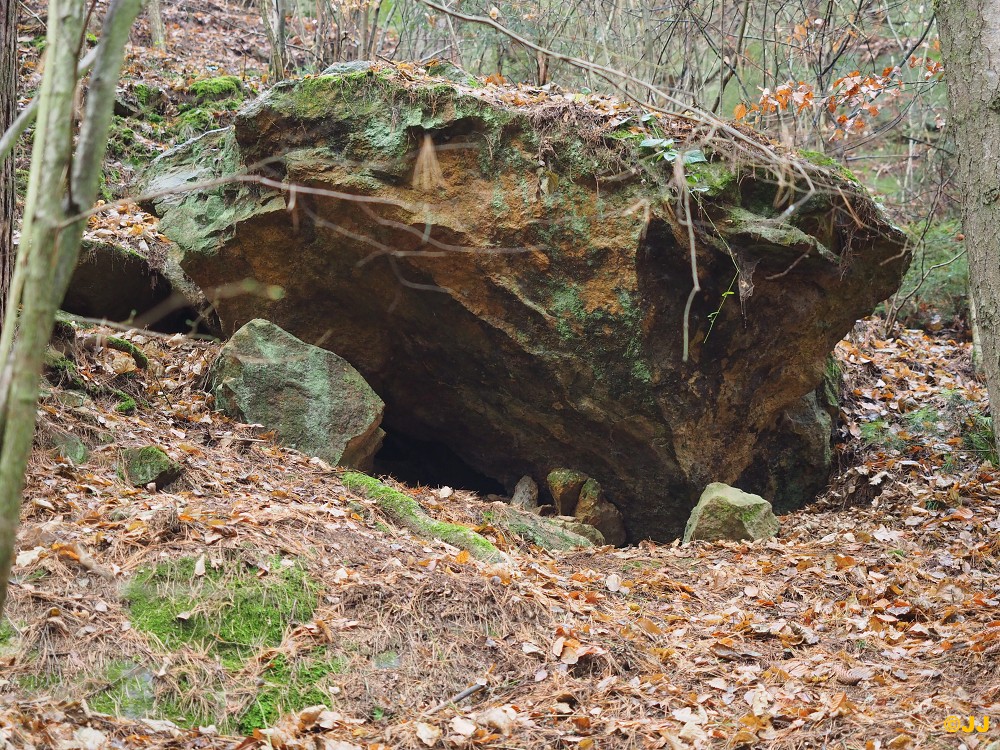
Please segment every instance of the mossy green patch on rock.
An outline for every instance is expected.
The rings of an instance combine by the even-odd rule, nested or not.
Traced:
[[[149,484],[155,484],[157,489],[162,489],[178,479],[181,475],[183,470],[180,464],[173,460],[161,449],[155,446],[146,446],[142,448],[130,448],[123,452],[120,467],[121,475],[136,487],[144,487]]]
[[[547,550],[559,550],[564,551],[581,547],[588,547],[605,544],[604,536],[596,529],[586,524],[570,519],[558,517],[545,517],[501,503],[495,503],[495,510],[489,512],[489,522],[499,528],[525,541]]]
[[[188,90],[191,95],[199,102],[218,101],[235,98],[242,99],[245,91],[242,81],[234,76],[220,76],[200,80],[192,83]]]
[[[258,570],[237,562],[226,564],[217,570],[209,569],[204,576],[195,576],[196,561],[191,558],[181,558],[139,571],[125,589],[124,597],[130,605],[132,627],[153,637],[167,649],[176,650],[186,646],[210,651],[227,669],[238,669],[249,658],[263,649],[280,645],[286,631],[293,623],[308,621],[317,605],[316,586],[299,564],[284,565],[281,560],[273,560],[270,571],[261,577]]]
[[[817,166],[834,171],[842,177],[856,184],[860,184],[859,178],[851,170],[839,161],[827,155],[817,151],[804,149],[800,149],[798,153],[809,162]]]
[[[552,496],[557,510],[559,514],[568,516],[573,515],[582,488],[589,477],[585,473],[571,469],[555,469],[548,474],[546,480],[549,490]]]
[[[684,541],[701,540],[713,541],[722,540],[738,541],[763,539],[777,535],[779,524],[768,502],[759,496],[747,493],[722,483],[712,483],[705,490],[692,512],[685,530]]]
[[[131,342],[118,337],[110,336],[102,339],[103,345],[121,352],[129,354],[133,359],[137,367],[141,369],[145,369],[149,366],[149,361],[142,349]]]
[[[491,542],[468,527],[439,521],[429,517],[417,501],[401,492],[390,487],[367,475],[357,472],[348,472],[343,477],[344,486],[353,491],[361,491],[368,497],[376,501],[381,509],[395,522],[422,536],[437,539],[470,552],[476,558],[490,562],[500,562],[506,558]]]
[[[115,411],[122,414],[133,414],[137,408],[137,404],[135,398],[118,389],[115,393],[121,399],[115,407]]]
[[[697,193],[703,194],[707,197],[717,197],[721,196],[737,186],[738,176],[733,167],[724,161],[719,160],[698,163],[687,165],[685,169],[691,188]]]

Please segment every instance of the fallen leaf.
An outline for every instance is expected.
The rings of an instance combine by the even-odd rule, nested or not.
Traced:
[[[421,742],[428,747],[432,747],[437,744],[442,734],[441,728],[422,722],[416,723],[416,733]]]
[[[456,716],[450,723],[450,728],[452,732],[463,737],[468,738],[474,734],[478,728],[476,723],[460,716]]]

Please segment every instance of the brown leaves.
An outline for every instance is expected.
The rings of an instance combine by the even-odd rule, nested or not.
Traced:
[[[254,730],[253,736],[276,750],[365,750],[362,746],[354,743],[322,736],[322,733],[337,730],[345,730],[365,723],[364,721],[347,717],[322,705],[316,705],[283,717],[271,728]]]

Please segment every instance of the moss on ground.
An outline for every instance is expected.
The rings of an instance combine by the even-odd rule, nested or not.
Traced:
[[[154,637],[171,651],[188,647],[204,650],[218,658],[221,664],[230,669],[239,669],[246,660],[264,648],[280,646],[285,630],[294,622],[308,621],[317,605],[316,585],[298,563],[286,566],[276,559],[269,574],[259,577],[257,570],[241,564],[233,564],[195,576],[195,559],[183,558],[140,571],[123,594],[130,605],[133,627]]]
[[[14,640],[17,634],[17,630],[6,620],[0,620],[0,653],[6,647],[10,645]]]
[[[311,618],[318,604],[318,586],[299,563],[275,558],[269,561],[270,571],[261,577],[260,569],[236,561],[196,576],[196,559],[185,557],[140,570],[124,590],[135,631],[144,634],[165,651],[178,655],[188,651],[206,656],[219,664],[211,674],[194,662],[172,667],[167,689],[154,688],[149,668],[127,662],[110,662],[101,678],[106,685],[90,703],[98,710],[124,716],[154,716],[166,718],[187,727],[216,723],[222,731],[247,733],[272,724],[283,713],[330,701],[329,676],[344,672],[345,661],[323,646],[291,659],[282,653],[273,658],[261,675],[262,683],[252,700],[238,713],[226,699],[226,684],[241,680],[238,675],[263,651],[279,647],[289,629]]]
[[[104,676],[106,686],[89,700],[90,707],[98,712],[130,718],[153,717],[156,711],[156,704],[152,673],[144,667],[128,661],[119,660],[108,663]],[[171,714],[175,719],[177,714]]]
[[[344,659],[330,654],[328,648],[320,647],[307,654],[299,654],[293,663],[283,654],[279,654],[270,662],[261,675],[262,682],[251,704],[239,719],[238,727],[241,734],[250,735],[255,729],[272,726],[281,715],[315,705],[330,705],[330,676],[345,672],[346,663]]]
[[[50,693],[63,684],[62,675],[52,671],[44,670],[36,673],[21,675],[16,680],[19,687],[26,692],[31,693]]]
[[[117,390],[113,393],[120,399],[115,408],[116,412],[127,415],[133,414],[137,408],[137,403],[134,397],[133,397],[121,390]]]
[[[343,477],[344,485],[351,491],[361,491],[368,497],[376,501],[381,509],[394,521],[422,536],[437,539],[470,552],[476,558],[491,562],[503,561],[504,556],[491,542],[468,527],[435,520],[427,515],[417,501],[401,492],[390,487],[367,475],[357,472],[348,472]]]
[[[138,104],[143,107],[149,107],[160,93],[159,89],[150,86],[143,83],[136,83],[133,87],[133,92]]]

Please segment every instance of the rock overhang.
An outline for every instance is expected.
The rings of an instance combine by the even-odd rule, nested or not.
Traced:
[[[815,399],[828,353],[854,322],[896,289],[907,262],[902,236],[860,186],[835,171],[789,154],[785,166],[770,164],[740,142],[698,143],[688,123],[646,116],[615,102],[602,107],[518,89],[502,92],[443,81],[413,80],[397,68],[375,68],[280,85],[242,110],[232,130],[162,157],[157,172],[197,167],[219,177],[252,167],[295,190],[245,182],[206,190],[162,206],[162,229],[183,251],[185,271],[208,292],[250,279],[285,290],[280,301],[242,294],[218,299],[219,314],[229,332],[255,317],[267,317],[306,341],[320,342],[354,364],[386,402],[389,429],[446,442],[471,465],[510,484],[527,473],[540,480],[555,467],[578,468],[599,480],[625,517],[631,537],[671,538],[681,530],[691,506],[709,481],[742,482],[782,508],[800,504],[823,485],[830,456],[820,449],[831,411]],[[673,188],[674,166],[648,145],[647,123],[680,157],[697,146],[706,161],[691,160],[686,194]],[[700,287],[687,310],[687,360],[684,356],[685,310],[692,286],[691,233]],[[804,473],[807,481],[782,484],[780,473]]]

